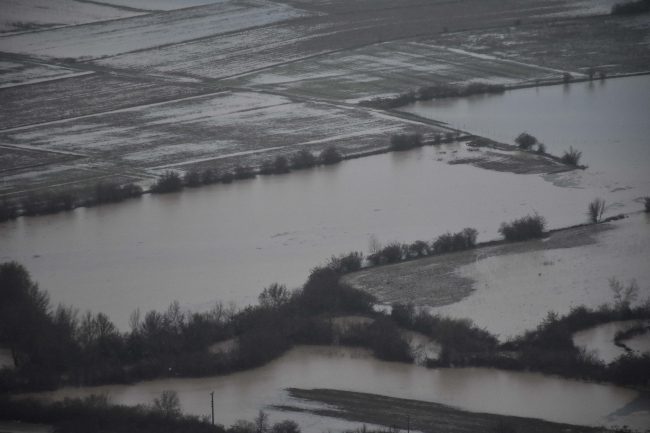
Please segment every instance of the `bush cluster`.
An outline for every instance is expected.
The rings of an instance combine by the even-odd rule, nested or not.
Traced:
[[[523,132],[516,137],[515,142],[519,148],[524,150],[528,150],[538,143],[537,138],[531,135],[526,132]]]
[[[476,357],[494,353],[498,346],[498,339],[488,332],[477,327],[469,319],[455,319],[431,314],[423,310],[417,312],[412,304],[403,304],[397,303],[392,305],[391,318],[400,326],[426,335],[441,345],[442,349],[438,361],[430,360],[428,364],[432,366],[445,366],[470,364]]]
[[[577,167],[581,158],[582,154],[582,152],[578,151],[571,147],[568,151],[565,151],[561,158],[561,161],[566,164],[569,165]]]
[[[509,223],[502,223],[499,232],[507,241],[519,241],[543,237],[546,223],[545,218],[536,214],[534,215],[530,215],[514,220]]]
[[[167,171],[161,175],[152,186],[150,190],[153,194],[158,194],[176,192],[182,190],[183,186],[183,181],[181,177],[177,172],[171,171]]]
[[[404,151],[423,146],[422,135],[417,133],[413,134],[398,134],[391,136],[390,141],[390,150],[395,151]]]
[[[477,94],[498,93],[503,93],[506,89],[505,85],[476,82],[464,85],[438,84],[419,88],[417,91],[411,91],[392,97],[376,98],[360,102],[359,105],[381,109],[391,109],[400,107],[421,100],[427,100],[452,97],[464,97]]]
[[[461,231],[453,234],[451,233],[446,233],[438,237],[432,244],[432,250],[436,253],[444,253],[469,249],[475,247],[478,234],[477,230],[473,228],[466,228]]]
[[[410,244],[403,244],[395,242],[379,248],[367,256],[368,261],[373,265],[378,265],[394,263],[411,258],[423,257],[433,254],[441,254],[456,251],[466,250],[475,247],[478,234],[477,230],[473,228],[466,228],[456,233],[446,233],[441,235],[430,243],[422,240],[418,240]]]

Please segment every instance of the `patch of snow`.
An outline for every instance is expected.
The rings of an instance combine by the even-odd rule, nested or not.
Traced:
[[[259,1],[250,1],[244,4],[234,0],[194,8],[183,9],[162,14],[153,14],[87,25],[80,27],[68,27],[46,31],[8,36],[0,39],[0,51],[16,53],[26,53],[37,56],[67,58],[97,58],[187,41],[268,24],[305,15],[307,13],[282,4]]]
[[[86,23],[129,17],[142,14],[140,12],[130,11],[123,9],[72,0],[0,0],[0,32],[13,32],[22,31],[34,27],[57,26],[76,25]]]

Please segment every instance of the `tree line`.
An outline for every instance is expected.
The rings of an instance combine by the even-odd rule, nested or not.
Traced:
[[[479,82],[475,82],[464,85],[437,83],[433,85],[420,87],[416,90],[412,90],[393,97],[379,97],[359,102],[359,105],[379,109],[392,109],[397,108],[419,101],[423,101],[442,98],[463,97],[479,94],[490,94],[503,93],[506,89],[505,85]]]

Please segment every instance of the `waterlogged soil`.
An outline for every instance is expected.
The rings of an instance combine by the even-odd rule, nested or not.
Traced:
[[[428,433],[443,431],[449,433],[463,433],[486,432],[503,425],[508,425],[516,431],[525,431],[529,433],[554,433],[559,431],[576,433],[583,432],[600,432],[604,429],[555,423],[534,419],[463,411],[446,405],[416,400],[409,400],[364,393],[327,389],[302,389],[292,388],[288,390],[290,397],[322,404],[322,409],[290,406],[283,406],[278,408],[290,412],[303,412],[332,417],[337,417],[360,423],[372,423],[403,430],[410,429]]]
[[[485,169],[518,174],[545,174],[549,175],[574,170],[579,168],[563,163],[557,156],[531,151],[522,151],[515,146],[482,138],[474,137],[468,140],[468,156],[459,156],[448,161],[451,164],[468,164]]]
[[[615,228],[612,224],[600,224],[580,227],[553,232],[547,239],[485,246],[470,250],[432,256],[395,264],[373,267],[347,275],[343,278],[344,282],[375,295],[381,303],[388,304],[399,302],[431,307],[451,304],[459,301],[470,295],[475,289],[475,280],[460,273],[461,267],[472,264],[483,258],[520,254],[530,252],[566,248],[573,248],[596,243],[598,233]]]

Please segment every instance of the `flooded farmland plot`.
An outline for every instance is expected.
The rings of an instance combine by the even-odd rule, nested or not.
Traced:
[[[650,126],[650,28],[645,0],[618,6],[619,0],[101,0],[0,0],[0,431],[111,431],[221,433],[294,433],[403,431],[466,433],[643,433],[650,428],[650,213]]]
[[[305,346],[296,348],[277,360],[261,368],[228,376],[205,379],[174,379],[140,383],[133,386],[114,386],[79,388],[66,388],[41,396],[58,399],[105,393],[115,402],[132,405],[149,402],[164,389],[176,389],[187,412],[199,415],[205,415],[209,409],[209,390],[217,389],[223,393],[215,412],[216,419],[229,426],[238,419],[252,419],[260,408],[266,408],[274,421],[289,417],[299,420],[304,431],[317,433],[327,428],[329,419],[302,413],[297,408],[319,408],[318,404],[292,398],[283,388],[321,389],[327,388],[369,393],[439,403],[473,412],[540,418],[551,422],[597,426],[627,424],[642,428],[649,419],[647,413],[629,413],[623,416],[609,415],[635,401],[639,394],[634,391],[616,387],[566,380],[529,373],[510,373],[503,371],[477,368],[429,370],[423,367],[377,361],[366,351],[347,348],[326,348]],[[350,428],[355,424],[342,422],[337,428]],[[288,406],[295,407],[294,411],[286,412],[277,409]],[[498,394],[498,399],[489,397]]]
[[[107,313],[124,328],[134,307],[161,309],[176,299],[188,306],[208,306],[217,301],[234,302],[240,306],[254,303],[261,289],[275,281],[295,288],[305,281],[310,269],[323,263],[332,255],[355,250],[367,252],[372,236],[382,243],[429,240],[448,231],[457,231],[467,227],[476,227],[481,240],[495,239],[501,222],[537,211],[548,219],[549,227],[557,228],[585,221],[584,208],[594,195],[590,189],[557,187],[538,175],[519,175],[486,170],[466,165],[451,165],[443,160],[465,145],[457,144],[441,147],[427,147],[408,153],[386,154],[347,161],[337,166],[297,172],[286,176],[261,177],[228,185],[217,185],[170,196],[146,196],[135,202],[77,210],[71,214],[63,214],[3,223],[0,235],[0,256],[4,260],[16,259],[26,264],[39,281],[46,281],[53,300]],[[630,208],[639,207],[634,203],[627,203]],[[183,297],[177,294],[182,285]],[[475,214],[476,205],[483,210]]]

